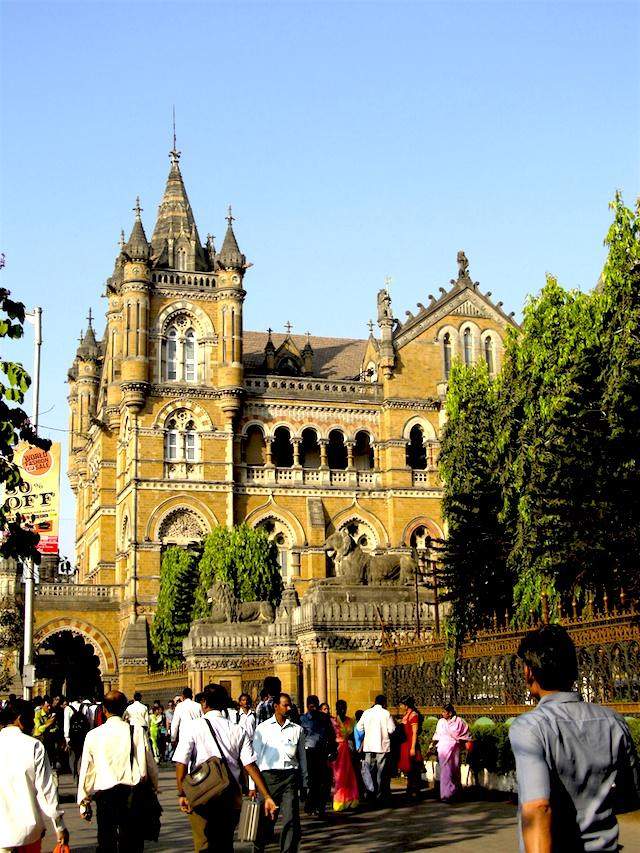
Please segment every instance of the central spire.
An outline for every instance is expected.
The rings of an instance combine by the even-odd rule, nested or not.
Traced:
[[[179,163],[181,152],[177,150],[174,125],[173,147],[169,154],[170,160],[170,168],[164,194],[158,210],[158,216],[151,240],[152,253],[156,266],[170,265],[169,240],[173,241],[172,245],[180,239],[187,241],[193,246],[196,269],[205,269],[204,255],[194,218],[181,173]]]

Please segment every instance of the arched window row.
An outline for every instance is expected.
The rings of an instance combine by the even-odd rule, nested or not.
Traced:
[[[463,363],[467,366],[474,364],[479,358],[483,358],[491,376],[495,375],[498,362],[498,354],[496,350],[496,344],[500,339],[497,333],[487,332],[480,333],[470,326],[466,326],[461,329],[460,333],[450,330],[445,332],[441,339],[443,367],[443,372],[445,379],[449,379],[453,359],[458,352]]]
[[[326,438],[320,436],[317,430],[312,427],[305,428],[300,435],[293,435],[287,426],[278,426],[271,436],[266,436],[260,426],[253,424],[247,430],[243,437],[242,446],[242,461],[251,466],[274,466],[278,468],[300,467],[312,469],[327,468],[334,470],[371,470],[375,467],[374,444],[368,432],[363,430],[357,432],[353,441],[347,440],[344,433],[338,429],[332,429]]]
[[[167,421],[164,437],[164,457],[166,462],[199,462],[199,440],[195,422],[191,419],[187,420],[179,415]]]
[[[423,470],[432,469],[436,466],[437,456],[438,442],[426,436],[423,428],[418,423],[411,428],[409,435],[409,440],[406,446],[406,464],[413,470]]]
[[[198,368],[197,353],[198,343],[196,333],[192,325],[185,328],[172,324],[167,328],[160,347],[160,373],[162,381],[191,382],[198,382]]]

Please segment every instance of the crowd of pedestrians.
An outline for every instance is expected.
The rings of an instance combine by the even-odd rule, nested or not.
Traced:
[[[147,840],[159,840],[162,810],[157,799],[159,762],[174,761],[178,809],[187,816],[195,852],[231,853],[242,806],[253,802],[259,818],[252,838],[254,853],[263,852],[280,823],[280,853],[297,853],[301,840],[300,810],[322,819],[329,807],[338,813],[361,806],[382,807],[390,803],[390,779],[396,767],[406,777],[408,798],[419,797],[424,763],[420,745],[420,716],[412,696],[403,697],[397,723],[388,710],[385,695],[378,695],[371,707],[349,716],[346,701],[338,700],[334,712],[315,695],[308,695],[302,715],[276,677],[266,678],[256,708],[247,692],[232,701],[223,685],[211,684],[194,697],[188,686],[165,707],[156,699],[149,708],[138,691],[129,703],[122,691],[109,691],[102,700],[39,697],[28,703],[11,695],[0,710],[0,765],[4,769],[0,792],[0,853],[39,853],[48,820],[60,845],[70,840],[58,798],[58,773],[71,772],[77,780],[77,801],[81,817],[91,822],[95,808],[98,853],[141,853]],[[514,722],[509,733],[517,765],[521,813],[521,850],[527,853],[556,850],[618,850],[618,832],[615,808],[639,806],[640,766],[625,720],[606,708],[582,701],[572,688],[577,676],[575,649],[564,629],[549,625],[528,634],[519,650],[531,695],[539,700],[538,708]],[[471,738],[467,725],[449,704],[445,707],[430,745],[439,756],[441,799],[451,801],[459,792],[460,746]]]

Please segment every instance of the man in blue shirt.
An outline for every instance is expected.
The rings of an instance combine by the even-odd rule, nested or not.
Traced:
[[[335,759],[336,749],[336,741],[334,728],[329,715],[324,713],[319,710],[320,701],[317,695],[308,695],[307,700],[307,712],[300,717],[300,724],[305,734],[306,758],[309,780],[305,810],[308,815],[313,813],[323,817],[330,794],[331,782],[331,772],[328,765],[328,761]]]
[[[624,719],[609,708],[581,701],[580,695],[573,690],[578,674],[575,646],[565,629],[558,625],[548,625],[530,632],[521,641],[518,653],[524,664],[524,674],[530,693],[539,703],[534,710],[521,716],[511,724],[509,735],[516,762],[520,809],[520,850],[524,853],[569,853],[618,850],[618,826],[614,811],[638,807],[640,803],[640,767],[631,736]]]

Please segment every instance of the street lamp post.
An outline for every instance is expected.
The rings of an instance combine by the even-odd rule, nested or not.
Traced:
[[[23,698],[27,700],[31,698],[34,680],[33,645],[33,631],[35,566],[33,560],[29,560],[25,568],[24,578],[25,590],[24,621],[23,687]],[[26,312],[25,317],[34,327],[34,361],[33,378],[32,425],[34,432],[38,432],[39,406],[40,360],[42,340],[42,310],[39,306],[32,311]]]

